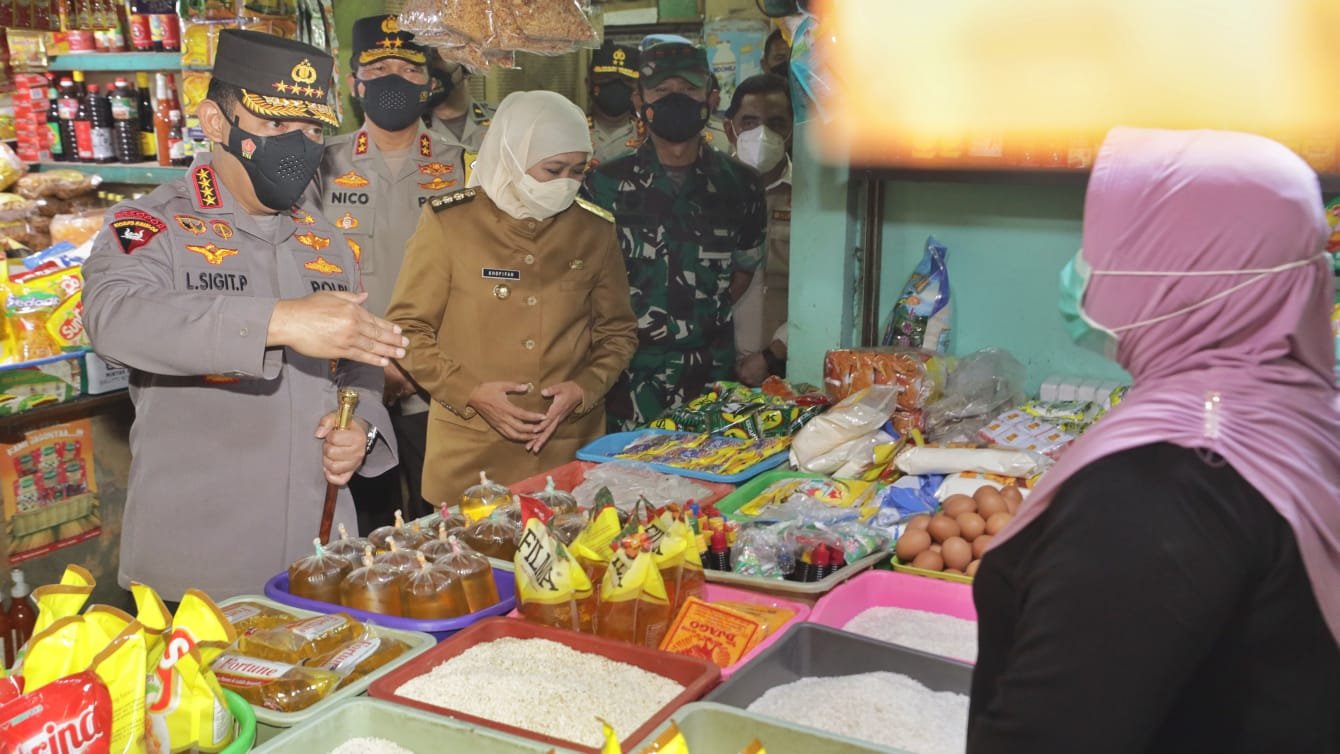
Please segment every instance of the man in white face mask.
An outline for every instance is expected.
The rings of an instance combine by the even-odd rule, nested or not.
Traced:
[[[764,262],[756,271],[748,289],[736,305],[734,321],[739,375],[742,382],[757,386],[770,375],[785,376],[791,196],[791,161],[789,156],[794,118],[787,80],[773,74],[761,74],[748,78],[738,86],[726,114],[725,128],[737,159],[761,172],[766,188],[768,217],[767,246]]]

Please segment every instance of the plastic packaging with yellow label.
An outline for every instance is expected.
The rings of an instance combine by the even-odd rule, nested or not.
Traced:
[[[288,663],[298,663],[329,651],[365,635],[367,627],[347,614],[337,613],[308,618],[281,626],[256,631],[242,637],[238,644],[238,651],[248,656]]]
[[[672,614],[660,572],[646,546],[646,535],[636,535],[623,539],[603,578],[596,625],[598,635],[654,648],[659,645],[669,625]]]
[[[595,597],[592,585],[581,565],[539,518],[530,518],[526,522],[513,562],[515,568],[519,611],[526,620],[543,625],[587,632],[594,631],[595,613]]]
[[[110,751],[114,754],[144,754],[147,750],[145,742],[147,675],[144,671],[147,663],[145,632],[138,622],[131,620],[92,661],[91,669],[107,687],[112,703],[113,721]],[[100,609],[95,606],[90,613]]]
[[[610,505],[602,509],[592,520],[585,530],[578,535],[571,546],[571,550],[592,584],[599,584],[614,553],[611,545],[619,535],[621,530],[617,509]]]
[[[188,748],[203,752],[217,752],[233,739],[235,725],[219,686],[209,668],[214,659],[236,639],[236,633],[217,606],[203,592],[187,590],[173,618],[171,629],[150,678],[147,703],[149,722],[148,742],[152,750],[155,741],[170,746],[165,751],[181,751]]]

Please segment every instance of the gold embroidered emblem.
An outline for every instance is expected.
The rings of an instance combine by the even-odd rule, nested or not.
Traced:
[[[208,264],[217,266],[222,264],[224,259],[238,254],[237,249],[231,249],[218,247],[212,243],[204,245],[185,245],[187,250],[201,255]]]
[[[318,251],[322,250],[328,247],[330,243],[330,239],[325,237],[319,236],[310,231],[302,234],[298,234],[293,237],[303,245]]]
[[[324,257],[318,256],[315,260],[308,262],[303,265],[305,269],[311,270],[326,275],[330,275],[343,272],[341,267],[325,259]]]

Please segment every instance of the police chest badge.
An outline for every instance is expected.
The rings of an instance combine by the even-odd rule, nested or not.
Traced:
[[[322,250],[328,247],[330,243],[330,239],[326,237],[320,236],[310,231],[305,233],[295,235],[294,238],[300,243],[316,251]]]
[[[324,275],[331,275],[344,272],[341,267],[318,255],[316,259],[308,262],[303,265],[305,269],[317,272]]]
[[[166,223],[156,217],[140,210],[124,210],[116,213],[111,224],[112,231],[125,254],[130,254],[147,244],[157,235],[166,230]]]
[[[186,245],[185,248],[189,251],[201,255],[208,264],[217,266],[222,264],[224,259],[239,254],[236,249],[221,248],[212,243],[202,245]]]
[[[181,228],[186,231],[195,235],[203,235],[206,231],[206,226],[203,220],[192,216],[191,215],[174,215],[174,219]]]

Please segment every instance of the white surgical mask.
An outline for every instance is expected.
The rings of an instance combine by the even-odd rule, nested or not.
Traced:
[[[531,215],[538,219],[547,219],[565,210],[572,205],[582,185],[580,181],[568,178],[556,178],[549,181],[542,182],[527,174],[523,174],[520,181],[516,186],[518,197],[524,206],[526,214]]]
[[[760,126],[739,134],[736,146],[736,154],[739,159],[762,173],[770,171],[786,157],[785,138],[765,126]]]

